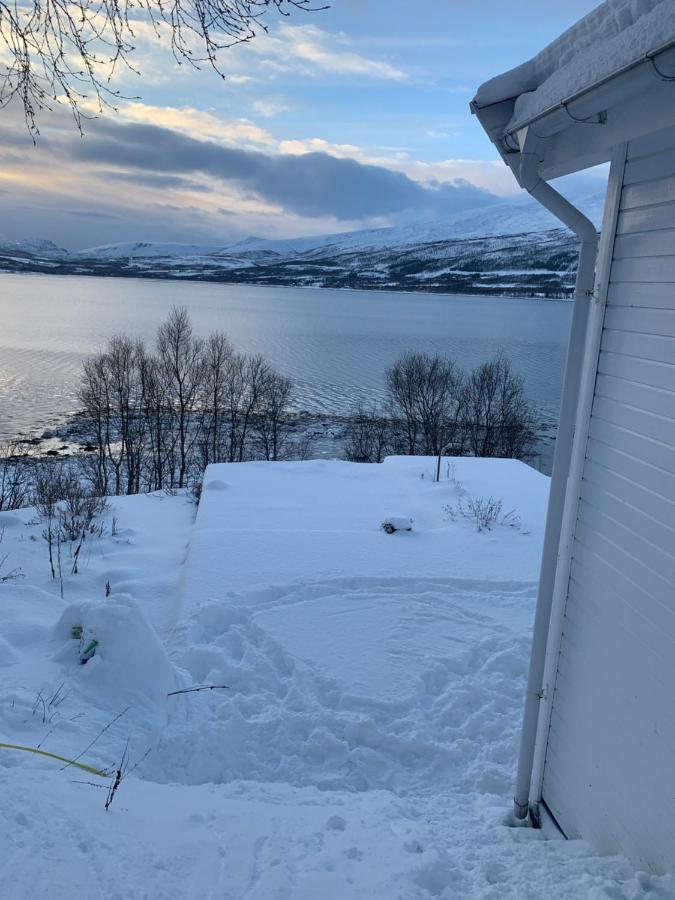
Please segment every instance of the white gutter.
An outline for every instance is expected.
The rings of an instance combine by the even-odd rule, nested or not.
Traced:
[[[569,474],[590,299],[593,294],[598,243],[598,235],[592,222],[539,176],[540,155],[532,146],[527,128],[519,136],[521,143],[519,182],[534,198],[574,232],[580,240],[580,249],[573,308],[551,482],[543,548],[530,663],[521,736],[513,814],[520,820],[526,819],[529,811],[530,790],[541,699],[544,695],[544,674],[553,595],[560,543],[563,511]]]
[[[514,151],[517,132],[536,123],[538,138],[545,138],[568,126],[570,121],[591,124],[603,124],[602,113],[596,123],[592,122],[592,117],[597,116],[599,110],[605,111],[620,98],[623,103],[628,96],[643,94],[652,87],[655,79],[667,82],[675,81],[675,40],[671,39],[648,53],[569,95],[532,116],[507,124],[501,138],[507,151]]]

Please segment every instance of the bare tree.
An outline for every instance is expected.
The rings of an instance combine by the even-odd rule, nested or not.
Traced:
[[[383,409],[375,404],[367,405],[361,402],[356,405],[350,414],[347,429],[347,438],[345,446],[345,455],[347,460],[353,462],[380,463],[388,453],[396,453],[396,445],[393,422]]]
[[[159,328],[157,341],[158,355],[162,374],[165,378],[167,409],[176,421],[178,452],[176,470],[176,486],[180,488],[186,486],[191,452],[200,436],[199,429],[195,427],[198,418],[197,399],[200,395],[204,371],[203,340],[194,336],[191,322],[186,307],[172,309],[167,320]]]
[[[106,379],[104,353],[98,353],[84,362],[79,392],[79,398],[84,411],[92,426],[97,449],[96,462],[91,480],[101,494],[106,494],[109,490],[109,448],[112,437],[112,415],[110,398]]]
[[[93,481],[99,493],[132,494],[140,491],[147,421],[143,414],[144,390],[142,371],[145,364],[145,347],[125,335],[116,335],[109,340],[105,351],[97,354],[85,362],[80,389],[80,399],[93,427],[98,451],[97,465]]]
[[[269,368],[263,385],[255,421],[255,428],[258,441],[264,459],[277,461],[283,453],[288,432],[284,425],[292,394],[292,383],[290,379]]]
[[[166,383],[160,363],[155,357],[146,354],[143,358],[144,363],[140,373],[143,389],[144,414],[147,426],[146,441],[146,451],[149,457],[149,470],[146,484],[148,490],[161,490],[173,482],[173,475],[168,475],[173,465],[176,440],[175,432],[170,426],[170,416],[167,410]]]
[[[242,462],[246,460],[247,442],[249,430],[253,424],[272,372],[271,367],[261,354],[245,357],[243,372],[243,391],[241,397],[241,401],[237,444],[236,461]]]
[[[226,403],[228,376],[231,372],[235,354],[231,344],[226,335],[221,330],[210,334],[204,345],[204,394],[203,401],[204,417],[201,442],[204,467],[211,462],[222,461],[225,457],[225,448],[223,434],[227,404]]]
[[[416,352],[407,352],[386,371],[386,383],[393,408],[402,421],[407,436],[407,452],[412,455],[421,453],[435,455],[443,452],[459,431],[459,416],[462,400],[463,374],[452,361],[439,355]]]
[[[409,352],[404,354],[390,367],[386,370],[385,377],[387,387],[393,408],[401,418],[406,432],[407,442],[406,452],[410,455],[415,455],[420,451],[418,446],[420,426],[417,398],[418,392],[418,386],[421,380],[421,370],[424,354]]]
[[[249,41],[260,31],[267,31],[264,16],[270,9],[287,16],[292,10],[312,11],[324,8],[312,6],[310,0],[174,0],[170,3],[157,0],[33,0],[23,4],[0,0],[0,106],[7,106],[14,98],[22,105],[26,124],[34,139],[39,134],[36,118],[39,112],[64,102],[72,110],[78,129],[89,114],[83,106],[89,95],[95,96],[99,110],[112,106],[122,95],[111,86],[118,69],[123,68],[138,72],[132,60],[137,33],[149,23],[157,34],[166,38],[178,63],[198,68],[204,63],[224,77],[218,63],[219,52],[236,44]]]
[[[535,440],[534,417],[525,396],[523,377],[513,372],[511,362],[507,357],[502,355],[476,368],[467,379],[464,394],[463,415],[463,429],[469,450],[474,456],[527,458]]]

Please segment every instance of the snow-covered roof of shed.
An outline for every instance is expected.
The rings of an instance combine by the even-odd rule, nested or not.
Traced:
[[[529,61],[483,84],[477,92],[474,104],[479,108],[516,98],[513,116],[504,131],[513,131],[569,98],[609,77],[675,40],[675,0],[606,0]]]

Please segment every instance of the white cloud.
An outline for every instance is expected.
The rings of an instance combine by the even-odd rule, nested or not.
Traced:
[[[320,72],[342,75],[367,77],[376,79],[402,81],[408,78],[407,73],[385,61],[370,58],[346,48],[345,41],[334,36],[313,25],[284,25],[277,29],[274,35],[260,36],[248,46],[263,58],[267,66],[278,71],[301,70],[309,73]]]
[[[289,107],[280,101],[260,99],[261,100],[255,100],[252,104],[253,109],[265,118],[271,118],[288,111]]]
[[[130,102],[120,106],[118,117],[123,120],[165,127],[201,140],[210,140],[231,145],[264,148],[276,148],[278,143],[269,131],[246,119],[230,119],[215,112],[188,107],[156,106],[139,102]]]

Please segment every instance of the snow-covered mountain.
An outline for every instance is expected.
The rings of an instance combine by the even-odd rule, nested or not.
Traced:
[[[185,257],[202,256],[217,252],[220,248],[216,245],[207,245],[166,242],[123,242],[104,245],[73,252],[70,256],[87,259],[98,258],[103,259]]]
[[[0,238],[0,253],[5,254],[15,253],[20,255],[25,254],[40,256],[60,256],[67,255],[68,251],[58,246],[52,241],[44,239],[37,239],[14,241],[8,241]]]
[[[226,247],[223,252],[230,254],[259,254],[265,252],[283,255],[300,254],[330,247],[344,251],[382,249],[411,245],[432,243],[454,239],[512,235],[560,228],[560,222],[527,194],[523,194],[495,204],[457,213],[441,220],[437,219],[405,225],[283,240],[266,240],[255,236]],[[604,202],[604,191],[592,191],[570,198],[600,227]]]
[[[400,226],[278,240],[253,237],[220,246],[214,245],[156,242],[123,242],[68,253],[49,242],[34,241],[0,245],[0,268],[15,271],[51,271],[55,273],[168,278],[265,284],[389,290],[413,290],[565,296],[572,291],[577,252],[575,237],[532,199],[525,195],[444,218]],[[595,191],[571,199],[599,225],[604,192]]]

